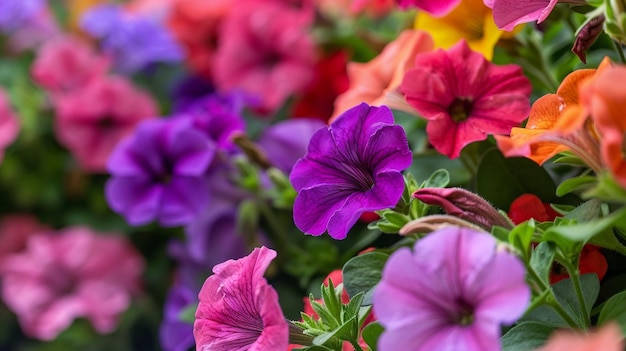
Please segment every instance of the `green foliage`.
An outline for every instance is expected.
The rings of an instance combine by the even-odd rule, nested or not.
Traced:
[[[343,268],[343,283],[346,290],[351,297],[357,294],[364,293],[364,298],[363,302],[366,306],[371,304],[371,295],[375,286],[377,285],[381,278],[382,270],[390,255],[380,252],[370,252],[354,257],[347,262]]]

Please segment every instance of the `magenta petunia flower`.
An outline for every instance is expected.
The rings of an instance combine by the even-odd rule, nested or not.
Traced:
[[[499,28],[508,31],[512,31],[515,26],[522,23],[537,21],[539,23],[543,22],[550,14],[558,2],[558,0],[537,0],[527,1],[505,0],[483,0],[486,6],[492,8],[493,12],[494,21]]]
[[[193,127],[191,119],[155,119],[145,121],[138,126],[134,134],[120,142],[109,158],[107,168],[112,177],[106,182],[105,193],[108,202],[113,210],[123,215],[131,225],[141,225],[156,220],[163,226],[174,226],[187,224],[196,218],[209,203],[209,185],[206,177],[206,173],[214,158],[216,147],[203,133]]]
[[[496,240],[489,234],[465,228],[449,227],[431,233],[416,243],[413,252],[407,248],[400,249],[391,255],[382,272],[382,278],[375,290],[373,298],[373,307],[379,322],[385,327],[385,332],[380,336],[378,347],[380,351],[407,350],[456,350],[461,344],[466,351],[495,351],[501,349],[499,341],[501,324],[511,324],[522,316],[530,302],[531,292],[525,281],[525,267],[521,260],[505,249],[498,249]]]
[[[52,340],[77,318],[85,318],[90,321],[96,331],[100,333],[108,333],[114,330],[118,322],[118,318],[130,305],[132,296],[140,291],[140,279],[144,264],[143,259],[130,243],[120,236],[111,234],[100,235],[85,227],[71,227],[57,232],[47,232],[30,236],[25,251],[7,256],[0,267],[2,297],[7,306],[16,313],[23,330],[29,336],[44,340]]]
[[[435,1],[429,0],[397,0],[397,2],[400,7],[405,9],[411,7],[415,7],[422,11],[426,12],[436,17],[440,17],[445,15],[454,9],[462,0],[439,0]]]
[[[530,110],[529,99],[532,87],[519,66],[515,65],[498,66],[488,61],[480,54],[471,50],[465,41],[461,41],[447,51],[439,50],[435,52],[421,54],[416,59],[415,68],[406,73],[400,88],[408,103],[418,111],[420,115],[429,121],[426,129],[430,143],[441,153],[451,158],[458,157],[463,147],[473,142],[486,139],[488,134],[508,134],[513,126],[517,126],[527,117]]]
[[[307,154],[294,165],[290,179],[298,194],[294,204],[294,221],[298,228],[307,234],[322,235],[327,229],[330,236],[336,239],[343,239],[362,213],[394,207],[404,191],[404,181],[401,171],[409,167],[412,159],[405,133],[401,126],[394,125],[391,110],[385,106],[375,107],[362,103],[339,116],[331,125],[318,130],[313,136],[309,144]]]
[[[230,260],[215,266],[213,270],[214,274],[207,278],[199,294],[199,302],[194,325],[194,335],[197,350],[227,351],[236,350],[286,350],[288,345],[288,325],[279,304],[277,292],[268,284],[263,275],[270,263],[276,255],[275,251],[264,247],[254,249],[248,256],[235,260]]]
[[[134,131],[138,123],[144,120],[152,118],[157,114],[157,106],[148,94],[134,87],[126,80],[121,77],[104,77],[95,80],[83,88],[64,95],[57,96],[54,100],[57,110],[55,125],[55,133],[61,144],[70,150],[85,171],[92,172],[105,172],[107,159],[119,141]]]
[[[260,96],[262,110],[272,112],[279,108],[291,95],[305,90],[313,77],[316,54],[314,42],[309,33],[308,22],[304,21],[300,13],[287,6],[272,2],[247,2],[245,6],[235,6],[223,23],[217,51],[214,58],[213,71],[215,84],[221,91],[240,90]]]

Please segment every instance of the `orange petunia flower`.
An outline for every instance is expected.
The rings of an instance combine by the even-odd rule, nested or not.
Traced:
[[[626,118],[626,87],[624,83],[626,79],[626,66],[613,66],[597,73],[594,77],[581,87],[581,103],[584,107],[586,112],[590,114],[601,137],[601,157],[604,164],[611,172],[618,183],[626,188],[626,153],[625,148]]]
[[[364,102],[374,106],[385,105],[393,109],[403,110],[415,114],[415,110],[405,102],[404,97],[398,90],[405,73],[414,66],[415,57],[420,53],[433,51],[433,41],[429,34],[423,31],[415,30],[405,30],[393,42],[389,43],[379,55],[367,63],[348,63],[348,74],[350,82],[350,88],[336,99],[334,113],[330,123],[339,115],[352,107]]]
[[[558,331],[551,335],[547,343],[535,351],[593,351],[597,350],[610,351],[622,351],[624,348],[624,336],[618,324],[614,322],[610,322],[598,330],[591,333],[585,333],[569,331]]]
[[[607,57],[600,65],[598,69],[580,69],[569,74],[563,81],[555,94],[547,94],[537,100],[532,106],[526,126],[522,128],[516,127],[512,129],[509,137],[500,135],[495,136],[499,149],[507,156],[522,156],[527,157],[541,164],[562,151],[571,150],[591,167],[596,170],[600,170],[598,138],[594,128],[580,105],[579,89],[584,81],[594,76],[596,72],[604,70],[610,66],[611,62]]]

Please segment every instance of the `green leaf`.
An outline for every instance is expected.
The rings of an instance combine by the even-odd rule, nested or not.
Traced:
[[[533,350],[545,343],[553,329],[545,324],[529,321],[527,322],[523,322],[513,327],[501,338],[502,348],[503,351],[524,351]]]
[[[378,322],[372,322],[365,327],[362,331],[362,337],[365,342],[369,347],[371,351],[377,351],[377,342],[384,329]]]
[[[438,169],[425,181],[421,184],[420,188],[443,188],[447,186],[450,182],[450,176],[449,172],[445,169]]]
[[[369,252],[352,258],[343,266],[343,284],[349,296],[354,296],[361,292],[365,293],[374,288],[381,278],[381,273],[389,255],[381,252]],[[371,298],[364,298],[363,305],[371,305]]]
[[[410,221],[410,218],[407,216],[397,212],[390,210],[386,210],[388,211],[383,211],[382,216],[384,219],[393,225],[398,226],[398,228],[400,228]]]
[[[556,249],[554,244],[549,242],[542,242],[532,251],[532,255],[530,261],[530,267],[536,272],[540,279],[544,282],[546,286],[550,286],[549,276],[552,265],[555,255]]]
[[[588,321],[584,321],[580,303],[576,293],[571,279],[565,279],[552,286],[556,298],[559,303],[568,314],[577,321],[581,327],[585,326]],[[598,278],[596,274],[586,274],[579,277],[583,298],[587,312],[586,314],[589,315],[590,311],[598,296],[600,286]]]
[[[522,253],[522,258],[525,263],[529,262],[530,258],[531,245],[533,237],[535,230],[535,223],[532,219],[519,225],[512,229],[509,234],[509,243],[518,250]]]
[[[555,196],[555,187],[552,179],[546,171],[530,159],[518,157],[510,158],[506,158],[496,149],[492,149],[484,155],[479,164],[476,176],[476,185],[478,194],[479,194],[498,208],[506,210],[512,201],[521,195],[527,193],[535,194],[545,202],[554,202]]]
[[[613,296],[608,300],[604,303],[602,309],[598,318],[598,325],[603,325],[607,323],[607,322],[616,321],[621,328],[623,333],[626,333],[626,290]]]
[[[335,341],[331,339],[335,338],[339,340],[345,340],[349,339],[352,334],[352,330],[356,328],[355,325],[358,322],[356,316],[341,325],[332,331],[318,336],[314,338],[313,343],[315,345],[323,345],[330,346],[326,344],[330,341],[331,343]]]
[[[597,178],[594,176],[580,176],[576,177],[570,178],[564,181],[557,187],[556,192],[557,196],[562,196],[568,193],[579,190],[585,190],[590,188],[593,184],[597,182]]]

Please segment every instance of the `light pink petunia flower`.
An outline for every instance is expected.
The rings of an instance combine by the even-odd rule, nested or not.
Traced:
[[[435,17],[439,17],[443,16],[447,14],[451,11],[459,4],[461,0],[439,0],[435,1],[429,0],[397,0],[398,4],[401,8],[415,7],[422,11],[424,11]]]
[[[157,107],[151,96],[135,87],[128,80],[120,77],[103,77],[92,82],[82,89],[55,99],[57,114],[55,122],[55,129],[56,135],[60,142],[71,151],[85,171],[92,172],[105,172],[107,159],[118,142],[133,131],[139,122],[157,115]]]
[[[140,292],[140,278],[144,265],[143,259],[127,240],[117,235],[99,235],[85,227],[71,227],[57,232],[48,232],[34,235],[29,238],[26,251],[6,257],[0,267],[2,282],[2,297],[7,306],[16,313],[23,331],[29,336],[44,340],[53,340],[77,318],[85,318],[90,321],[96,331],[100,333],[111,333],[116,327],[119,315],[129,307],[132,295]]]
[[[485,5],[492,8],[494,20],[499,29],[512,31],[517,24],[536,21],[539,23],[543,22],[550,14],[558,2],[558,0],[533,0],[529,1],[509,0],[484,0]]]
[[[498,66],[486,60],[482,54],[472,51],[464,40],[445,51],[441,50],[431,53],[424,53],[416,57],[415,67],[406,73],[400,88],[408,103],[418,111],[420,115],[429,121],[426,129],[429,140],[436,150],[450,158],[457,158],[464,147],[472,142],[486,139],[489,134],[508,134],[512,127],[518,126],[528,115],[530,108],[529,99],[532,87],[528,79],[524,76],[520,67],[514,64]]]
[[[94,79],[98,79],[105,75],[110,67],[110,60],[106,57],[97,55],[88,45],[77,38],[68,36],[64,36],[57,39],[49,41],[39,49],[31,70],[32,76],[36,83],[53,94],[58,94],[67,93],[84,87]]]
[[[194,325],[194,336],[198,351],[237,351],[286,350],[288,345],[288,326],[279,304],[277,292],[268,284],[263,275],[270,263],[276,257],[276,251],[261,246],[245,257],[237,260],[230,260],[215,266],[213,270],[214,274],[206,280],[199,294],[199,302]]]
[[[498,247],[496,240],[488,233],[465,228],[449,226],[431,233],[417,241],[412,252],[409,248],[401,248],[391,255],[382,272],[382,278],[373,295],[373,307],[378,320],[385,330],[378,341],[378,351],[410,350],[421,351],[439,350],[500,351],[500,324],[512,324],[522,316],[530,302],[531,292],[525,280],[526,273],[524,262],[507,250]]]
[[[309,33],[309,27],[301,13],[281,4],[270,2],[250,2],[245,5],[233,8],[223,24],[219,40],[220,44],[214,58],[213,72],[215,83],[220,90],[226,91],[237,89],[260,96],[261,109],[268,112],[276,111],[288,97],[306,89],[313,77],[316,55],[314,43]]]
[[[0,87],[0,162],[4,156],[4,149],[10,145],[17,138],[20,128],[20,124],[10,106],[8,97],[4,91]]]

